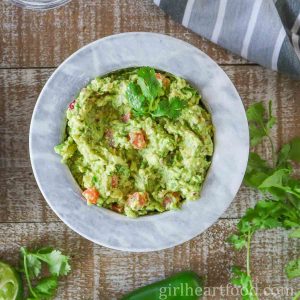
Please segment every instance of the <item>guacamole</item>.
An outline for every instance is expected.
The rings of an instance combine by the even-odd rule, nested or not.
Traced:
[[[55,147],[55,151],[60,154],[83,191],[83,195],[89,205],[94,204],[131,217],[136,217],[179,208],[185,200],[195,200],[199,198],[201,187],[211,162],[213,151],[213,128],[211,116],[202,104],[198,91],[182,78],[146,67],[123,70],[92,80],[69,105],[66,115],[67,121],[65,138],[61,144]]]

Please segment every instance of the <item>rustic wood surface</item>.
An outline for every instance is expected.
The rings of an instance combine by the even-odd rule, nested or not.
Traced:
[[[115,33],[130,31],[150,31],[168,34],[187,41],[201,49],[219,63],[234,83],[246,106],[258,100],[267,101],[272,98],[278,123],[273,133],[277,148],[294,136],[300,136],[300,105],[299,100],[300,82],[292,80],[285,76],[250,63],[203,39],[172,21],[149,0],[73,0],[70,4],[55,10],[44,12],[35,12],[22,9],[0,0],[0,136],[0,258],[16,265],[20,245],[34,247],[44,245],[52,245],[61,249],[72,257],[73,272],[62,281],[57,299],[119,299],[122,294],[143,285],[163,278],[177,271],[191,269],[207,277],[207,283],[211,296],[205,299],[238,299],[232,289],[233,296],[222,296],[220,287],[227,285],[230,274],[230,266],[243,263],[243,253],[237,254],[224,242],[228,234],[234,231],[235,224],[248,207],[253,205],[259,196],[254,192],[242,187],[232,204],[217,223],[208,230],[191,241],[171,249],[157,252],[136,254],[111,250],[94,244],[84,239],[66,227],[49,208],[39,191],[33,176],[28,153],[28,134],[31,115],[39,93],[56,66],[78,48],[96,39]],[[300,243],[287,238],[287,232],[276,230],[257,234],[253,243],[253,274],[260,290],[270,286],[275,294],[261,295],[261,299],[291,299],[291,290],[300,290],[300,280],[286,280],[283,270],[287,261],[299,255]],[[258,149],[261,153],[271,157],[264,144]]]
[[[25,244],[29,247],[42,246],[46,244],[51,244],[71,254],[73,272],[61,282],[58,299],[118,299],[128,291],[163,278],[181,270],[192,270],[201,275],[207,276],[206,286],[210,288],[211,296],[205,299],[237,299],[233,288],[233,297],[221,297],[220,286],[226,287],[229,279],[231,265],[243,262],[243,256],[237,256],[225,242],[226,236],[234,230],[236,220],[220,220],[208,230],[191,241],[176,247],[162,251],[135,254],[112,250],[94,244],[80,237],[60,222],[40,223],[0,223],[0,258],[4,258],[11,263],[15,263],[19,247]],[[253,276],[259,282],[258,289],[260,291],[269,286],[274,288],[285,287],[291,296],[291,290],[296,288],[295,282],[288,281],[282,271],[289,258],[296,258],[298,253],[296,243],[287,237],[287,233],[279,230],[258,233],[253,242]],[[262,299],[290,299],[282,294],[267,296],[262,295]]]

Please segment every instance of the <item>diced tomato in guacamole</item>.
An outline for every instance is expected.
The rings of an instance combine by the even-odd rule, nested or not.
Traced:
[[[89,188],[84,191],[83,192],[82,194],[87,201],[88,203],[92,204],[96,204],[100,195],[96,188],[94,187],[90,188]]]

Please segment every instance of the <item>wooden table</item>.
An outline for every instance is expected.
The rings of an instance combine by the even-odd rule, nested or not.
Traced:
[[[0,51],[0,135],[0,258],[13,264],[17,263],[19,247],[23,245],[30,247],[52,245],[61,249],[72,257],[72,273],[61,282],[57,299],[117,299],[126,292],[165,277],[177,271],[190,269],[207,276],[207,285],[213,295],[205,299],[239,299],[233,296],[222,296],[219,287],[227,285],[230,275],[230,266],[244,263],[244,253],[237,254],[225,241],[228,234],[234,231],[236,223],[248,207],[253,205],[259,196],[243,186],[232,204],[219,221],[208,230],[192,240],[174,248],[150,253],[130,253],[111,250],[94,244],[75,233],[62,223],[45,202],[38,188],[32,173],[28,150],[28,134],[31,115],[37,98],[43,86],[56,67],[73,52],[87,43],[111,34],[129,31],[148,31],[164,33],[184,40],[198,47],[219,63],[234,83],[246,106],[257,100],[267,101],[272,98],[278,124],[273,132],[277,147],[295,136],[300,136],[300,82],[248,62],[199,37],[171,20],[149,0],[73,0],[69,5],[43,13],[23,10],[3,1],[0,4],[0,34],[1,38]],[[295,258],[299,255],[300,244],[287,238],[287,232],[279,230],[258,233],[254,238],[252,263],[253,275],[260,289],[267,287],[300,289],[300,280],[288,281],[282,269],[288,260]],[[262,296],[262,299],[292,299],[282,294],[278,295]],[[270,158],[270,153],[262,146],[259,151]]]

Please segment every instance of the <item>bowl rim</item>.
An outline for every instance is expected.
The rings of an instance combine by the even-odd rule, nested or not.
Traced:
[[[52,81],[55,76],[60,72],[61,68],[81,52],[88,48],[92,47],[101,41],[104,41],[124,36],[134,36],[132,35],[144,36],[144,35],[157,37],[159,38],[172,40],[187,47],[191,47],[198,52],[198,54],[204,54],[207,59],[221,70],[223,74],[229,81],[234,90],[237,91],[226,73],[219,67],[217,63],[206,54],[194,46],[182,40],[167,35],[149,32],[125,32],[104,37],[94,41],[80,48],[63,61],[50,76],[40,93],[34,108],[30,124],[29,135],[29,147],[30,159],[34,175],[39,188],[43,196],[48,204],[58,217],[73,230],[80,235],[93,242],[113,249],[124,251],[124,247],[114,247],[109,244],[104,243],[92,238],[85,233],[81,232],[60,215],[53,206],[51,202],[48,198],[39,179],[37,172],[35,163],[32,155],[33,151],[33,141],[32,141],[34,121],[38,110],[39,105],[40,105],[47,87],[48,83]],[[98,207],[93,209],[98,209],[105,213],[117,215],[117,217],[124,221],[135,223],[141,222],[145,220],[145,218],[158,219],[164,218],[168,214],[173,215],[178,213],[178,211],[168,211],[152,215],[149,215],[133,219],[116,213],[104,208]],[[143,252],[147,251],[155,251],[169,248],[182,243],[196,236],[195,234],[193,237],[187,239],[185,238],[167,247],[157,247],[154,249],[141,249],[137,248],[125,249],[125,251]],[[118,68],[112,68],[110,72],[120,70],[131,67],[140,67],[137,65],[132,66],[122,66]],[[238,186],[234,193],[233,198],[226,206],[222,213],[229,207],[237,192],[239,187]],[[244,164],[245,163],[243,174],[245,173],[249,150],[245,156]],[[220,215],[209,225],[202,231],[197,234],[199,234],[203,232],[220,218]],[[210,107],[205,100],[201,99],[201,100],[210,112]],[[210,171],[211,171],[211,167],[209,167],[203,185],[204,185]],[[216,134],[214,134],[214,150],[215,152],[216,138]],[[152,66],[153,67],[159,69],[161,68],[158,66]],[[242,182],[243,176],[241,176],[240,183]],[[192,201],[186,200],[185,204]],[[243,104],[237,92],[240,102]],[[245,111],[243,111],[244,115],[246,119]],[[167,70],[163,70],[161,71],[170,72]],[[247,147],[249,149],[249,141]],[[174,75],[178,75],[173,73],[172,73]],[[248,123],[247,128],[248,130]]]

